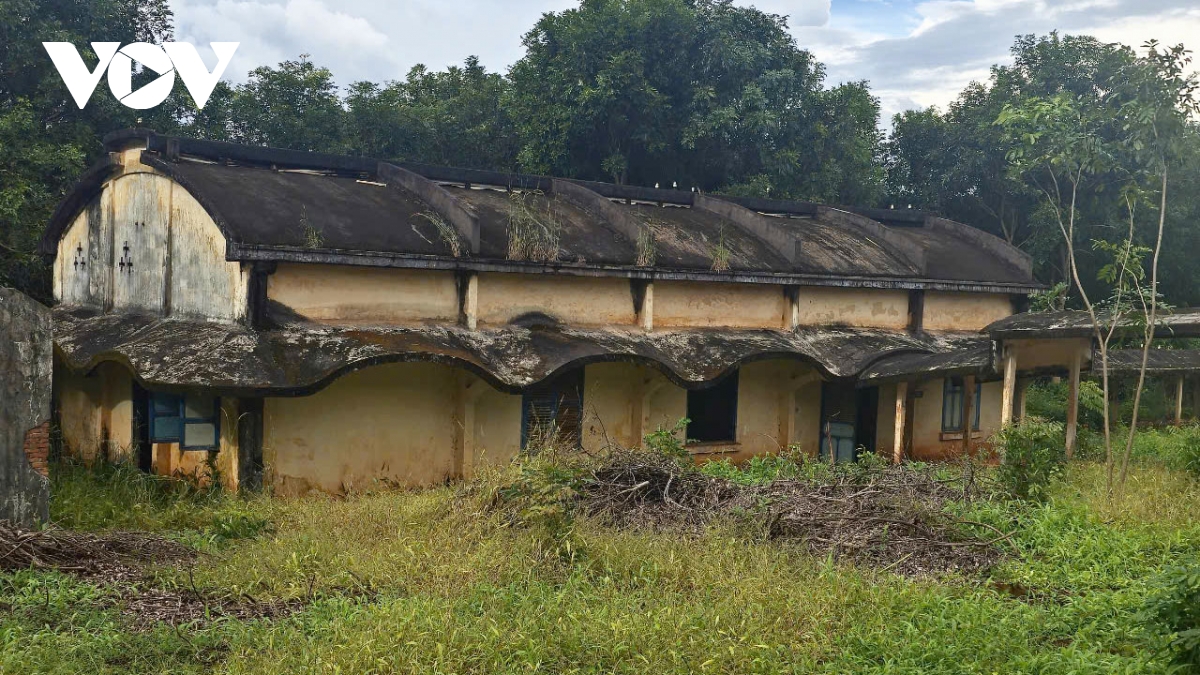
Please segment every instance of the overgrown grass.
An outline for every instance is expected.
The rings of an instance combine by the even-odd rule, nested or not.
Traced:
[[[961,507],[977,519],[1014,534],[1010,542],[1019,552],[984,579],[963,577],[918,581],[811,557],[800,550],[719,526],[701,536],[613,530],[583,519],[572,526],[577,555],[559,556],[536,534],[485,508],[496,483],[284,502],[191,492],[115,470],[97,475],[72,466],[55,478],[54,515],[67,525],[89,528],[146,528],[203,540],[220,518],[242,516],[271,525],[213,548],[192,572],[162,571],[159,582],[267,598],[308,598],[311,604],[291,618],[270,622],[219,621],[208,626],[135,633],[95,599],[105,588],[58,574],[22,572],[0,578],[0,672],[353,672],[888,673],[1168,673],[1165,637],[1143,627],[1136,614],[1160,572],[1200,551],[1200,491],[1192,478],[1160,463],[1135,466],[1125,496],[1110,504],[1105,497],[1102,466],[1074,464],[1041,505],[989,499]],[[753,462],[743,470],[713,463],[704,471],[747,483],[835,469],[785,458]]]
[[[86,531],[113,530],[137,530],[166,533],[188,538],[191,543],[214,542],[255,536],[269,527],[274,513],[280,505],[263,496],[244,498],[231,495],[217,488],[199,488],[187,481],[145,474],[129,464],[100,464],[91,468],[71,461],[55,464],[52,474],[51,520],[60,527]]]

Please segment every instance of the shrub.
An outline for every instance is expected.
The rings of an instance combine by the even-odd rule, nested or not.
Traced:
[[[643,438],[645,449],[652,452],[661,453],[680,460],[689,459],[690,455],[686,447],[684,435],[691,420],[687,418],[681,418],[672,428],[668,429],[660,426],[653,432]]]
[[[1031,416],[1020,424],[1007,427],[998,434],[996,440],[1001,453],[1001,464],[997,472],[998,479],[1008,492],[1017,498],[1038,500],[1045,496],[1046,489],[1054,479],[1060,476],[1066,461],[1065,450],[1065,432],[1062,424]]]
[[[1159,591],[1150,597],[1144,612],[1144,619],[1154,626],[1165,629],[1169,633],[1168,648],[1172,651],[1174,663],[1182,667],[1183,672],[1200,673],[1200,558],[1191,562],[1171,569],[1159,578],[1157,584]]]
[[[1026,392],[1026,415],[1066,424],[1068,384],[1065,380],[1058,382],[1041,382],[1031,385]],[[1099,382],[1091,381],[1083,381],[1080,385],[1079,421],[1081,425],[1097,429],[1102,428],[1104,404],[1103,391]]]
[[[1134,457],[1141,459],[1151,459],[1159,461],[1169,468],[1186,471],[1200,478],[1200,426],[1189,425],[1179,428],[1169,427],[1161,429],[1142,430],[1135,436]]]

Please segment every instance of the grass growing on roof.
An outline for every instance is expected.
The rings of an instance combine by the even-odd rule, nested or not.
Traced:
[[[215,547],[192,572],[161,570],[161,583],[248,594],[260,600],[304,598],[305,609],[285,619],[230,621],[138,632],[96,599],[103,587],[54,572],[0,574],[0,672],[386,673],[390,672],[845,673],[1171,672],[1164,637],[1138,619],[1159,573],[1200,551],[1200,526],[1189,515],[1200,511],[1200,490],[1192,477],[1155,459],[1134,466],[1126,495],[1110,505],[1105,498],[1102,466],[1074,463],[1041,505],[993,498],[963,506],[964,514],[1008,532],[1020,554],[1001,564],[990,576],[915,580],[813,557],[797,545],[759,540],[732,526],[717,524],[698,536],[611,528],[581,517],[572,524],[573,555],[562,555],[548,539],[485,506],[513,472],[499,472],[479,485],[281,501],[160,490],[135,483],[127,489],[114,484],[132,477],[75,470],[56,477],[55,515],[87,528],[139,527],[201,540],[218,517],[240,513],[271,525]],[[824,468],[763,460],[738,479],[733,466],[710,465],[705,470],[749,484]]]

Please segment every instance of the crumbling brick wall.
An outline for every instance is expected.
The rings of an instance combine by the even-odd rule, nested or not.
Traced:
[[[48,519],[49,484],[48,471],[52,385],[52,319],[47,308],[17,291],[0,288],[0,519],[13,521],[27,526]]]

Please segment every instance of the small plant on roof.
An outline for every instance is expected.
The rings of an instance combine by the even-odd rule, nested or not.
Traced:
[[[725,232],[723,228],[720,231],[717,242],[711,246],[710,252],[712,260],[712,270],[718,272],[730,271],[730,258],[731,252],[726,244],[725,237]]]
[[[654,225],[648,221],[640,230],[636,244],[637,256],[635,263],[637,266],[650,267],[655,264],[657,256],[657,248]]]
[[[515,190],[510,193],[507,258],[511,260],[525,260],[543,262],[550,262],[558,259],[562,224],[555,208],[556,202],[549,199],[543,206],[538,199],[545,196],[541,191],[527,191]]]
[[[302,205],[302,210],[300,218],[300,222],[304,238],[304,244],[305,248],[314,249],[321,248],[324,244],[324,237],[322,231],[312,223],[307,215],[306,207]]]
[[[427,221],[433,225],[442,241],[449,249],[452,256],[456,258],[460,257],[463,251],[462,240],[457,230],[439,214],[428,210],[416,215]]]

